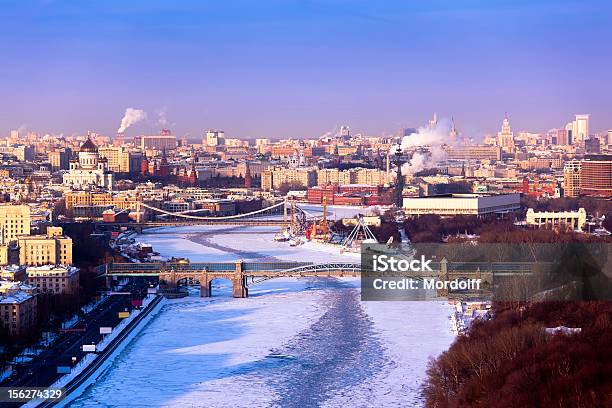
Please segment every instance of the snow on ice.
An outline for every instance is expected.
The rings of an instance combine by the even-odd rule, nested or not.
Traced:
[[[79,407],[100,406],[239,407],[298,406],[303,403],[327,407],[418,406],[423,404],[420,388],[424,378],[428,360],[446,350],[454,339],[449,321],[452,309],[446,302],[360,302],[359,297],[359,279],[283,278],[267,281],[251,288],[248,299],[232,299],[230,284],[225,280],[213,281],[213,298],[198,298],[196,292],[188,298],[168,301],[162,310],[125,349],[101,378],[70,406]],[[161,255],[185,257],[193,261],[278,260],[295,260],[316,262],[343,261],[358,261],[359,254],[339,252],[337,248],[322,244],[310,243],[296,247],[272,240],[277,229],[261,227],[183,227],[165,229],[135,237],[139,241],[150,243]]]

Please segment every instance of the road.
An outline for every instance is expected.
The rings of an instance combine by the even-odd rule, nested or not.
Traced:
[[[75,327],[86,329],[84,331],[63,333],[50,349],[45,350],[31,362],[22,366],[6,381],[1,385],[7,387],[48,387],[62,375],[57,373],[57,366],[73,366],[72,358],[76,356],[76,361],[82,359],[86,353],[81,350],[83,344],[98,343],[102,337],[99,332],[99,327],[115,327],[121,320],[118,316],[118,312],[132,309],[131,301],[134,296],[130,294],[117,294],[108,297],[96,308],[85,316]],[[133,293],[137,293],[137,297],[141,298],[146,295],[146,285],[144,279],[138,279],[128,290]]]

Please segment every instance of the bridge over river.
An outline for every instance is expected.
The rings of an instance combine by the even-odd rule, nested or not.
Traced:
[[[211,285],[214,279],[224,278],[232,281],[232,293],[234,297],[241,298],[248,297],[248,288],[269,279],[284,277],[357,277],[362,275],[362,263],[345,263],[341,262],[329,263],[295,262],[246,262],[238,260],[234,262],[215,262],[191,263],[187,261],[152,263],[111,263],[100,266],[99,270],[107,279],[107,286],[110,286],[110,280],[113,276],[122,277],[145,276],[158,277],[160,282],[174,289],[181,285],[200,285],[202,298],[212,296]],[[432,271],[410,273],[413,278],[439,278],[444,280],[461,279],[480,279],[485,284],[491,284],[493,274],[502,275],[531,274],[534,264],[517,262],[489,263],[484,262],[458,263],[449,263],[445,259],[431,264]]]

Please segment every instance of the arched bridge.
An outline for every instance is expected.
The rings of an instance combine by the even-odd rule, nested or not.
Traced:
[[[110,263],[99,267],[99,272],[109,280],[113,277],[146,276],[158,277],[161,282],[173,289],[182,284],[200,285],[202,297],[211,297],[211,283],[216,278],[229,279],[232,283],[232,293],[234,297],[243,298],[248,296],[248,289],[252,286],[270,279],[281,277],[356,277],[362,274],[362,263],[331,262],[327,263],[297,262],[246,262],[239,260],[235,262],[215,262],[191,263],[187,261],[152,263]],[[448,262],[444,259],[439,262],[432,262],[430,271],[412,273],[410,276],[417,279],[435,277],[445,280],[460,279],[481,279],[484,285],[491,285],[493,275],[501,277],[506,276],[531,275],[536,264],[521,262]],[[448,296],[448,291],[439,291],[440,296]],[[110,287],[110,280],[106,284]]]
[[[247,297],[249,287],[270,279],[281,277],[298,277],[331,276],[338,277],[351,276],[355,277],[361,275],[361,263],[333,263],[317,264],[309,262],[251,262],[238,261],[234,262],[211,262],[201,263],[179,262],[145,263],[109,263],[100,267],[100,271],[108,278],[115,276],[123,277],[136,276],[153,276],[158,278],[169,287],[174,288],[182,282],[201,285],[201,296],[206,297],[211,296],[211,283],[216,278],[226,278],[232,282],[232,292],[234,297]],[[109,281],[106,286],[111,286]]]

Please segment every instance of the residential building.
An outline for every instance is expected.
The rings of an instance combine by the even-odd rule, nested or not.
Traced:
[[[4,204],[0,206],[0,245],[5,245],[21,236],[30,234],[31,211],[29,206],[23,205]]]
[[[219,146],[224,144],[224,131],[214,130],[208,130],[203,140],[202,144],[209,147],[214,147]]]
[[[278,189],[281,185],[286,184],[299,185],[303,187],[310,187],[316,184],[317,176],[317,172],[316,168],[294,168],[272,167],[262,173],[262,189],[265,191],[269,191],[274,189]]]
[[[98,148],[98,151],[100,158],[105,158],[108,162],[108,168],[110,171],[124,173],[136,173],[140,171],[142,158],[142,153],[138,152],[130,152],[125,146],[105,146]]]
[[[19,265],[9,265],[0,267],[0,281],[25,281],[26,277],[25,266]]]
[[[72,157],[72,150],[68,148],[64,148],[66,149],[61,149],[49,152],[48,155],[48,159],[51,165],[52,171],[64,170],[68,170],[70,165],[70,161]]]
[[[37,322],[37,298],[35,289],[28,285],[18,282],[14,282],[0,281],[0,328],[4,330],[10,337],[19,337],[30,333],[34,328]]]
[[[39,266],[33,266],[26,268],[27,283],[36,288],[39,293],[48,294],[77,295],[79,288],[79,269],[73,266],[61,265],[43,265]]]
[[[501,147],[497,146],[477,145],[469,145],[465,146],[450,146],[447,150],[447,156],[449,160],[463,160],[468,161],[472,160],[476,161],[489,160],[501,160]]]
[[[329,184],[352,184],[357,182],[356,172],[352,169],[350,170],[328,169],[319,169],[317,172],[317,185],[321,186]]]
[[[20,265],[45,265],[50,264],[54,265],[58,264],[67,265],[71,265],[73,261],[72,248],[72,239],[63,235],[62,227],[49,227],[46,235],[23,236],[18,238],[19,248],[19,261]]]
[[[565,163],[563,170],[563,181],[564,197],[577,197],[580,195],[581,175],[581,162],[576,160],[572,160]]]
[[[500,148],[505,152],[510,153],[514,153],[515,149],[515,143],[513,133],[511,130],[509,120],[507,116],[506,116],[503,121],[501,130],[498,134],[497,143]]]

